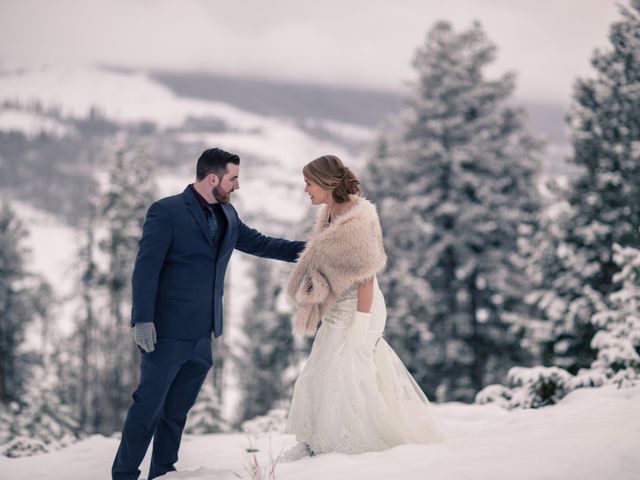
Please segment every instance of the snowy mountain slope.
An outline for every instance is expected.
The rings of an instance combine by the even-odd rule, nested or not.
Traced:
[[[322,154],[332,153],[340,156],[357,169],[363,162],[362,156],[348,147],[354,143],[365,144],[374,137],[371,129],[342,122],[311,119],[301,125],[289,120],[265,116],[245,111],[225,103],[179,97],[158,81],[142,73],[121,72],[95,67],[41,67],[0,74],[0,102],[6,105],[0,108],[0,131],[21,131],[29,137],[41,132],[59,135],[72,132],[72,127],[64,122],[73,119],[86,118],[96,112],[110,121],[120,125],[146,123],[166,131],[163,135],[175,135],[178,140],[192,144],[206,146],[219,146],[239,153],[243,159],[241,183],[245,180],[242,196],[248,196],[244,206],[261,217],[261,211],[268,205],[271,219],[298,222],[306,210],[297,207],[301,204],[301,168],[305,163]],[[195,119],[220,122],[217,129],[190,124]],[[180,173],[192,178],[195,158],[188,162],[189,169],[181,169]],[[256,194],[261,201],[254,202]]]
[[[231,126],[241,128],[255,128],[259,126],[260,117],[234,108],[226,104],[207,101],[194,100],[178,97],[167,88],[142,73],[125,73],[94,67],[41,67],[11,72],[5,72],[0,75],[0,101],[29,107],[38,105],[41,110],[54,110],[64,117],[84,118],[91,114],[92,110],[99,112],[108,119],[119,123],[140,122],[150,122],[162,128],[176,127],[182,124],[190,117],[212,117],[223,118]]]
[[[0,72],[0,103],[11,106],[51,113],[64,118],[85,118],[94,113],[98,113],[111,121],[122,124],[147,122],[163,129],[180,127],[190,119],[220,119],[229,130],[254,131],[262,129],[278,128],[282,122],[275,117],[253,113],[220,101],[202,100],[178,96],[163,84],[142,72],[125,72],[91,66],[61,67],[42,67]],[[369,139],[372,130],[364,127],[343,122],[313,120],[315,126],[326,124],[326,130],[336,135],[360,141]],[[313,118],[313,112],[309,112],[309,118]]]
[[[33,138],[41,134],[45,134],[56,137],[62,137],[75,134],[74,129],[61,122],[36,113],[29,112],[13,109],[0,110],[0,131],[9,132],[21,132],[28,138]]]
[[[463,479],[486,480],[531,480],[548,479],[569,480],[636,479],[640,477],[640,458],[637,447],[640,443],[640,385],[630,389],[618,390],[612,387],[576,390],[563,399],[558,405],[537,410],[506,411],[494,406],[451,404],[437,405],[437,410],[449,427],[449,438],[441,443],[429,445],[405,445],[381,452],[373,452],[360,455],[326,454],[290,462],[280,462],[276,468],[276,480],[358,480],[363,479],[442,480]],[[59,451],[43,455],[18,459],[0,458],[0,470],[6,478],[17,480],[108,479],[111,463],[118,444],[118,439],[95,436]],[[166,475],[165,479],[222,480],[250,478],[243,466],[249,461],[244,449],[249,445],[247,437],[241,434],[187,436],[183,443],[177,472]],[[271,439],[265,437],[257,440],[259,463],[265,466],[283,450],[295,444],[292,436],[274,434]],[[142,465],[143,479],[148,471],[149,454]]]

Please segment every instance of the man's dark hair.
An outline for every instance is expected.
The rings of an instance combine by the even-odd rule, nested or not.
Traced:
[[[218,148],[212,148],[204,151],[198,159],[196,169],[196,179],[199,181],[203,179],[208,175],[212,173],[216,175],[221,180],[227,170],[227,164],[231,163],[239,166],[240,160],[239,156],[225,151]]]

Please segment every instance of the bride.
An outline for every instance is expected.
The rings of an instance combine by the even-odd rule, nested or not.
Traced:
[[[295,434],[298,441],[314,454],[332,452],[355,453],[381,450],[406,443],[428,443],[444,439],[443,427],[427,398],[382,336],[386,321],[386,307],[376,276],[385,267],[386,259],[378,217],[374,205],[360,196],[359,182],[351,170],[345,167],[338,157],[326,155],[310,162],[302,170],[312,205],[326,205],[320,209],[312,235],[289,280],[287,291],[295,305],[294,332],[315,336],[310,356],[296,382],[285,432]]]

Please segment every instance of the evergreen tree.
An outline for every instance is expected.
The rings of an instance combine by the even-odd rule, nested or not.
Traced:
[[[137,384],[138,378],[139,353],[132,339],[129,326],[131,307],[131,277],[146,211],[155,198],[155,185],[153,181],[153,167],[141,147],[126,147],[118,150],[110,169],[108,186],[102,197],[100,212],[100,221],[104,228],[104,237],[100,242],[100,248],[106,258],[107,268],[100,276],[100,283],[106,293],[108,305],[107,323],[102,326],[101,338],[106,342],[103,347],[106,370],[103,395],[104,403],[103,410],[106,416],[105,422],[117,429],[121,425],[130,402],[130,396]]]
[[[632,0],[629,7],[621,7],[622,19],[611,26],[609,36],[611,48],[594,52],[592,59],[595,75],[591,78],[579,79],[575,86],[569,122],[572,134],[573,153],[571,160],[579,169],[564,193],[568,209],[559,219],[560,231],[552,240],[551,260],[542,259],[540,263],[542,281],[535,300],[543,315],[554,324],[544,357],[547,363],[563,366],[573,373],[590,364],[596,354],[589,344],[595,331],[590,319],[607,295],[616,288],[614,277],[619,268],[614,261],[614,245],[640,247],[640,0]]]
[[[46,315],[46,306],[50,290],[44,281],[26,270],[25,263],[28,252],[22,243],[27,231],[8,204],[4,202],[0,207],[0,403],[21,402],[24,398],[25,389],[28,382],[31,369],[38,361],[37,356],[26,352],[23,348],[25,329],[37,319]]]
[[[60,396],[57,387],[59,380],[52,374],[47,372],[47,368],[38,368],[35,376],[35,380],[31,383],[25,396],[26,400],[22,406],[15,408],[9,424],[10,436],[9,442],[2,447],[2,454],[11,457],[19,457],[42,453],[61,448],[77,441],[79,427],[72,408],[67,404],[60,401]]]
[[[280,401],[289,397],[291,385],[286,375],[286,370],[289,365],[294,346],[291,331],[291,323],[289,314],[279,311],[277,302],[283,281],[277,281],[274,266],[263,260],[255,260],[252,277],[255,282],[255,294],[245,316],[244,329],[246,337],[243,353],[243,357],[239,359],[240,385],[243,396],[243,402],[239,417],[240,423],[266,413]]]
[[[11,424],[13,420],[12,412],[10,407],[0,403],[0,445],[4,445],[12,439]]]
[[[623,248],[618,245],[614,245],[614,262],[623,269],[615,275],[613,280],[621,283],[621,287],[609,295],[609,308],[595,314],[591,320],[595,327],[599,328],[591,342],[592,347],[597,350],[597,357],[591,366],[591,370],[601,371],[608,380],[619,385],[633,384],[635,380],[640,379],[640,309],[640,250],[629,247]]]
[[[95,226],[95,208],[92,208],[85,230],[86,239],[79,251],[78,260],[80,264],[80,275],[78,281],[78,290],[81,296],[81,310],[78,315],[77,321],[78,327],[74,338],[78,345],[79,354],[76,363],[76,367],[78,372],[76,405],[78,405],[80,427],[86,431],[95,432],[101,431],[101,409],[97,408],[99,387],[99,369],[98,360],[100,345],[97,337],[99,326],[96,299],[96,292],[99,272],[95,257],[96,243],[94,230]]]
[[[613,384],[619,387],[630,387],[635,385],[640,378],[640,318],[637,314],[640,310],[640,250],[615,244],[613,260],[621,270],[614,276],[613,281],[621,284],[620,288],[614,291],[601,303],[595,307],[598,311],[591,317],[591,322],[597,330],[590,343],[597,352],[597,357],[588,369],[581,369],[576,377],[566,370],[556,366],[548,367],[537,366],[532,368],[514,367],[509,371],[507,380],[510,386],[496,384],[486,387],[476,395],[476,404],[494,403],[505,408],[536,408],[557,403],[564,396],[576,388],[587,387],[597,387],[608,384]]]
[[[398,116],[396,129],[380,141],[375,158],[371,160],[367,177],[368,192],[378,204],[390,263],[381,283],[387,299],[389,316],[387,335],[422,387],[432,396],[438,387],[438,398],[468,400],[484,385],[502,377],[510,366],[523,361],[519,340],[511,325],[528,311],[521,297],[529,289],[517,240],[535,229],[538,202],[535,178],[538,166],[535,157],[541,145],[526,132],[523,111],[506,105],[514,87],[514,76],[509,74],[495,80],[486,80],[482,71],[494,60],[496,49],[477,23],[458,35],[447,22],[439,22],[430,31],[424,46],[418,49],[414,62],[419,77],[405,111]]]
[[[229,431],[229,426],[226,421],[222,418],[221,407],[218,395],[215,390],[212,372],[210,372],[205,381],[199,393],[197,401],[189,413],[185,429],[186,433],[199,435],[225,432]]]
[[[533,307],[530,318],[521,325],[524,332],[523,338],[521,343],[522,347],[529,351],[536,364],[551,365],[566,367],[563,363],[554,363],[547,346],[553,337],[554,324],[564,318],[564,304],[559,289],[571,285],[571,281],[565,277],[565,283],[558,284],[557,289],[545,288],[539,288],[550,283],[550,279],[562,275],[565,263],[569,258],[570,251],[563,242],[563,233],[557,216],[567,208],[566,203],[556,199],[549,201],[541,212],[538,230],[529,238],[522,242],[522,251],[527,259],[526,266],[527,275],[532,285],[531,291],[525,295],[526,302]]]

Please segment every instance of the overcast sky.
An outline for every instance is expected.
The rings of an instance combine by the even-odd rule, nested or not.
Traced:
[[[370,87],[401,91],[405,81],[413,79],[411,60],[415,50],[424,40],[426,33],[437,19],[450,20],[456,29],[467,28],[473,20],[479,20],[499,49],[493,72],[518,71],[518,98],[568,102],[574,78],[591,74],[589,59],[594,48],[609,46],[607,36],[609,24],[619,17],[616,0],[203,0],[0,0],[0,67],[5,69],[34,63],[69,64],[93,62],[127,67],[206,71],[272,79],[310,82],[322,84]]]

